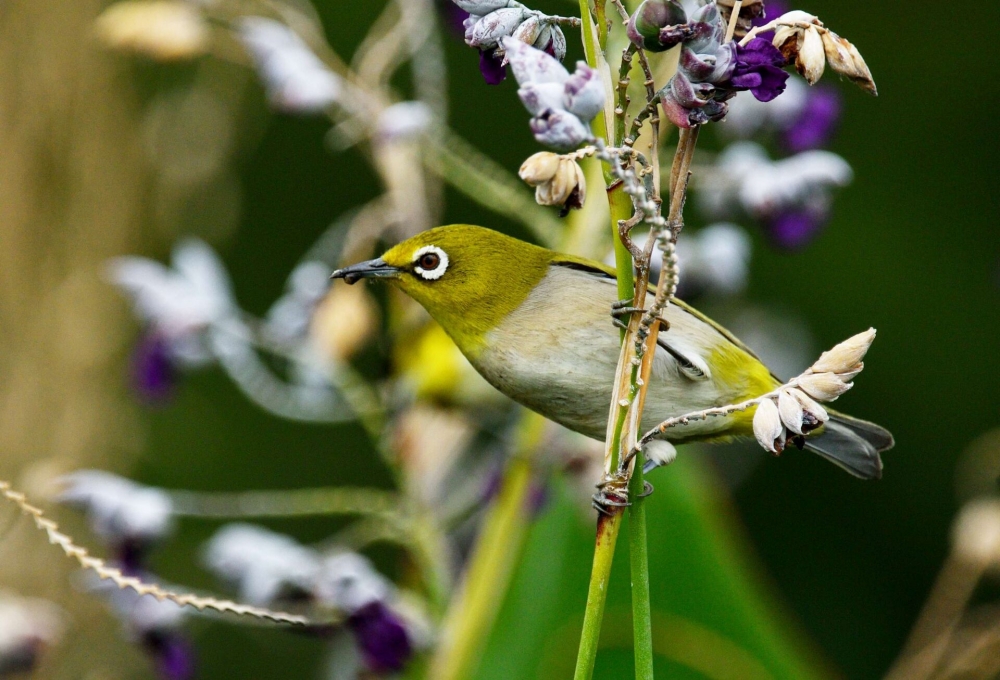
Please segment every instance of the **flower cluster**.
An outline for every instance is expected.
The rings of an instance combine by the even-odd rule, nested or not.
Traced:
[[[654,51],[661,51],[682,44],[677,72],[660,92],[665,114],[678,127],[687,128],[724,118],[728,110],[728,101],[740,91],[750,91],[757,100],[765,102],[775,99],[784,89],[788,74],[781,70],[786,61],[785,56],[766,39],[753,39],[745,44],[726,41],[726,24],[715,1],[696,10],[689,19],[680,4],[672,0],[645,0],[630,19],[628,30],[631,41]]]
[[[502,39],[508,37],[546,52],[560,61],[565,57],[567,46],[565,36],[557,22],[562,20],[528,8],[514,0],[454,0],[455,5],[470,14],[464,22],[466,44],[480,51],[480,69],[487,83],[494,85],[505,79],[507,59]]]
[[[149,580],[144,568],[150,550],[170,533],[173,527],[174,506],[171,497],[161,489],[144,486],[110,473],[98,470],[81,470],[61,478],[62,490],[58,498],[60,502],[85,512],[92,529],[110,548],[116,564],[125,574]],[[158,600],[150,595],[140,595],[131,590],[124,590],[106,581],[93,579],[89,586],[90,590],[101,595],[124,626],[127,637],[139,642],[155,666],[158,676],[164,680],[187,680],[194,676],[195,658],[193,647],[181,629],[187,613],[174,602]]]
[[[763,103],[751,97],[736,97],[730,102],[729,111],[724,124],[718,128],[726,137],[748,138],[759,133],[774,133],[781,148],[794,153],[820,148],[827,144],[836,130],[842,107],[842,99],[836,87],[826,85],[808,86],[801,78],[791,78],[786,84],[785,94],[773,102]]]
[[[578,62],[576,70],[571,74],[552,56],[513,38],[503,38],[503,45],[519,86],[518,95],[531,115],[530,126],[536,140],[545,145],[564,151],[572,150],[592,137],[587,125],[604,107],[604,86],[596,71],[583,62]]]
[[[699,198],[708,213],[718,217],[732,213],[734,208],[740,209],[764,224],[773,240],[780,246],[790,249],[800,248],[808,243],[828,220],[832,201],[832,189],[848,185],[854,176],[850,166],[837,154],[820,150],[807,151],[778,161],[772,161],[760,145],[750,142],[739,142],[730,145],[705,172],[699,183]]]
[[[581,208],[585,202],[586,192],[586,182],[583,170],[571,154],[563,155],[547,152],[538,152],[525,160],[519,171],[519,176],[530,186],[535,187],[536,202],[541,205],[560,206],[566,211]]]
[[[160,400],[170,393],[177,368],[202,366],[212,361],[213,355],[206,333],[210,327],[234,316],[235,310],[229,278],[219,258],[207,244],[195,239],[181,241],[174,249],[171,268],[149,259],[138,257],[123,257],[112,260],[108,268],[109,279],[132,297],[136,312],[146,326],[144,337],[133,356],[133,380],[138,393],[150,400]]]
[[[763,399],[758,404],[753,420],[754,434],[759,443],[768,451],[780,453],[788,440],[807,434],[824,424],[829,418],[828,412],[817,402],[832,402],[853,386],[851,380],[863,370],[862,360],[873,342],[876,334],[873,328],[848,339],[822,354],[818,360],[805,372],[778,390],[776,396]]]
[[[791,11],[761,29],[775,27],[773,43],[790,62],[794,63],[797,70],[811,85],[816,83],[823,74],[827,63],[836,72],[846,77],[870,94],[877,95],[877,89],[865,60],[853,44],[823,26],[818,17],[803,11]]]
[[[372,673],[387,673],[402,670],[421,640],[421,625],[412,615],[407,618],[393,585],[373,568],[367,559],[355,553],[337,552],[326,554],[300,544],[290,537],[250,524],[231,524],[220,529],[207,545],[203,557],[206,567],[236,587],[242,599],[262,605],[292,601],[311,602],[344,614],[344,627],[352,634],[364,665]]]

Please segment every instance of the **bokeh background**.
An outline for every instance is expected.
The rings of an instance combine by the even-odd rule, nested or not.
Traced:
[[[814,352],[872,324],[880,333],[859,384],[837,407],[887,426],[897,437],[880,482],[860,483],[810,455],[763,459],[736,474],[682,461],[651,478],[658,488],[650,503],[653,598],[667,645],[686,640],[669,616],[707,617],[716,631],[736,627],[779,676],[796,677],[805,663],[814,673],[879,678],[899,652],[950,548],[950,529],[961,500],[956,493],[955,468],[970,442],[1000,425],[1000,240],[997,229],[997,61],[988,57],[1000,11],[990,2],[971,9],[922,0],[863,4],[815,0],[807,7],[861,47],[880,89],[877,100],[842,84],[846,113],[832,149],[852,163],[856,179],[837,199],[833,219],[823,234],[800,254],[778,253],[756,231],[749,287],[739,306],[773,310],[806,329]],[[168,67],[105,51],[92,39],[91,24],[105,3],[10,0],[0,5],[0,474],[31,489],[32,480],[81,466],[107,467],[151,484],[175,488],[226,490],[389,484],[358,427],[302,425],[279,420],[248,403],[218,370],[192,374],[169,406],[150,410],[128,393],[126,359],[137,328],[122,297],[101,278],[107,257],[136,252],[163,258],[178,235],[197,234],[220,249],[244,309],[262,314],[283,288],[288,271],[338,214],[379,192],[377,179],[357,155],[328,148],[326,121],[270,114],[249,70],[212,60]],[[575,653],[592,553],[592,520],[579,514],[567,488],[559,482],[533,530],[480,671],[480,678],[565,677]],[[0,546],[0,587],[74,603],[73,643],[42,669],[50,677],[101,677],[105,655],[134,656],[125,677],[148,674],[139,653],[117,640],[114,624],[101,606],[80,593],[42,537],[19,524],[5,531]],[[446,40],[452,127],[511,171],[536,149],[510,83],[484,86],[473,53],[450,35]],[[199,622],[195,630],[204,678],[316,678],[326,651],[317,639],[218,622]],[[610,594],[600,677],[626,677],[631,661],[628,614],[627,555],[620,553]],[[216,584],[197,568],[197,549],[216,525],[187,522],[153,562],[168,580],[211,589]],[[380,11],[382,2],[315,1],[331,44],[349,55]],[[738,557],[704,537],[700,518],[668,512],[690,502],[712,503],[746,550]],[[527,237],[523,229],[449,190],[443,222],[473,222]],[[305,541],[319,540],[338,528],[336,519],[269,523]],[[712,498],[686,499],[685,479],[704,475]],[[731,592],[730,570],[756,580],[753,594]],[[690,453],[704,461],[749,454],[746,448]],[[716,571],[700,572],[694,557],[717,549]],[[572,4],[538,2],[538,8],[572,12]],[[671,677],[701,677],[663,662]],[[998,592],[984,586],[975,597],[995,601]],[[392,555],[376,556],[392,575]],[[747,607],[758,629],[745,630]]]

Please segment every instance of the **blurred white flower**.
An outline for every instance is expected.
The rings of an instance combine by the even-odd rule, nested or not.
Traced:
[[[243,17],[237,23],[238,35],[253,58],[271,104],[281,111],[300,113],[312,113],[322,111],[339,100],[344,88],[340,77],[328,69],[316,55],[295,32],[280,22],[262,17]]]
[[[64,488],[57,498],[59,502],[81,509],[85,512],[95,533],[103,539],[114,545],[130,542],[149,544],[166,536],[172,528],[173,504],[168,494],[160,489],[143,486],[125,478],[101,470],[81,470],[65,476],[59,481]]]
[[[200,335],[210,326],[234,316],[235,308],[229,278],[221,261],[211,247],[198,239],[186,239],[177,244],[173,251],[171,269],[154,260],[133,256],[120,257],[109,261],[108,270],[109,279],[131,296],[137,313],[157,335],[165,340],[172,358],[188,364],[196,365],[211,359],[211,354]]]
[[[747,284],[752,247],[750,236],[739,226],[729,223],[716,223],[692,233],[683,235],[677,242],[677,252],[681,274],[682,297],[693,292],[697,293],[706,292],[723,295],[732,295],[742,292]],[[661,265],[662,253],[657,247],[654,252],[657,261],[655,265],[657,271]]]
[[[829,208],[831,189],[849,184],[853,177],[853,172],[845,160],[832,152],[816,150],[808,151],[777,161],[772,161],[760,145],[750,142],[739,142],[730,145],[719,156],[716,163],[704,172],[699,194],[707,209],[714,214],[723,214],[736,205],[758,218],[765,218],[780,212],[792,210],[803,206]]]
[[[300,544],[292,538],[255,525],[237,523],[224,526],[206,544],[202,556],[203,563],[211,571],[234,585],[244,601],[260,606],[266,606],[282,596],[298,593],[310,593],[321,567],[321,556],[314,550]]]
[[[339,610],[351,614],[375,602],[386,602],[395,598],[395,590],[393,584],[378,572],[374,568],[369,560],[361,555],[351,552],[343,552],[330,555],[323,559],[322,566],[317,576],[315,592],[320,601]]]
[[[30,673],[34,668],[40,654],[46,646],[57,642],[63,631],[63,613],[55,604],[41,599],[20,597],[9,593],[0,592],[0,677],[7,677],[22,673]]]
[[[377,124],[377,133],[376,138],[381,142],[388,142],[417,138],[429,129],[433,121],[433,113],[427,104],[417,101],[404,101],[389,106],[380,114]]]

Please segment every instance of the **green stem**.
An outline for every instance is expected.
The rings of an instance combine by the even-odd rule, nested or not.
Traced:
[[[471,556],[462,587],[449,609],[443,628],[441,640],[427,676],[436,680],[462,680],[473,676],[511,580],[529,527],[526,505],[534,469],[532,458],[542,435],[545,420],[536,414],[526,413],[522,420],[515,455],[507,465],[499,495],[488,511],[478,540]]]
[[[610,515],[601,515],[598,520],[596,542],[591,576],[574,680],[588,680],[592,678],[597,653],[606,596],[608,588],[615,548],[622,518],[622,512],[615,512]]]
[[[643,456],[641,450],[635,457],[634,469],[629,487],[629,496],[631,503],[629,510],[629,541],[632,593],[632,602],[634,638],[635,677],[639,680],[653,680],[653,657],[647,539],[645,501],[641,496],[644,490]]]

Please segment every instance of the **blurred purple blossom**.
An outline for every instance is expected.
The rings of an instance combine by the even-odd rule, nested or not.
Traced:
[[[404,623],[386,605],[379,601],[373,601],[353,612],[347,619],[347,625],[354,635],[366,664],[371,670],[377,673],[395,672],[401,670],[413,653],[413,645]]]
[[[195,676],[195,657],[194,650],[190,642],[177,631],[169,630],[152,630],[142,636],[143,647],[152,658],[155,664],[157,676],[163,680],[189,680]]]
[[[152,405],[162,404],[172,396],[177,381],[177,370],[170,355],[169,344],[163,336],[155,331],[148,331],[140,339],[133,350],[130,363],[131,370],[130,381],[132,388],[142,401]]]
[[[768,234],[774,244],[783,249],[791,251],[802,249],[812,241],[820,232],[825,225],[829,218],[828,211],[813,209],[807,207],[780,212],[765,220],[765,227]]]
[[[803,108],[800,113],[783,131],[782,139],[784,146],[794,153],[823,147],[832,136],[839,122],[842,106],[841,97],[838,90],[831,86],[819,85],[809,89]]]

